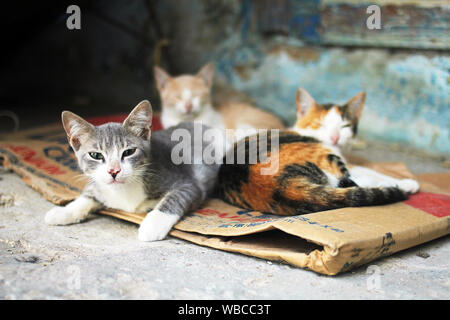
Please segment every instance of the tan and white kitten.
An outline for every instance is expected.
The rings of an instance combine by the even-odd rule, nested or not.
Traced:
[[[282,121],[274,115],[268,112],[255,107],[247,103],[237,102],[228,102],[216,107],[212,105],[211,95],[214,73],[214,64],[208,63],[195,75],[182,75],[173,77],[159,67],[155,66],[154,71],[157,87],[161,97],[162,105],[161,121],[164,128],[170,127],[185,121],[201,122],[210,126],[223,129],[245,129],[247,132],[240,131],[236,131],[235,135],[237,139],[255,132],[255,129],[277,129],[284,128]]]

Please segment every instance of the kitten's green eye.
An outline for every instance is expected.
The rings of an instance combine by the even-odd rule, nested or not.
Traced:
[[[351,124],[345,124],[347,125],[343,125],[342,128],[352,127],[351,126]]]
[[[128,149],[123,152],[122,157],[123,158],[127,157],[135,153],[136,149],[137,148],[132,148],[134,149]]]
[[[104,158],[102,154],[97,152],[89,152],[90,157],[96,160],[103,160]]]

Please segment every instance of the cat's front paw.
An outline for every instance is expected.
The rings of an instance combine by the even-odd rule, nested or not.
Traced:
[[[149,212],[140,225],[138,232],[138,239],[141,241],[155,241],[164,239],[178,220],[179,219],[177,215],[168,213],[165,213],[158,210],[153,210]]]
[[[70,224],[77,223],[81,221],[81,218],[73,212],[65,207],[55,207],[47,212],[45,216],[45,223],[49,224],[50,225],[65,225]]]
[[[418,182],[412,179],[402,179],[398,181],[398,186],[401,190],[410,194],[414,194],[414,193],[418,192],[420,187]]]

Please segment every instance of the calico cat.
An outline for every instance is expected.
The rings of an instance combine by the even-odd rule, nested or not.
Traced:
[[[269,167],[259,159],[256,164],[236,164],[223,164],[219,172],[218,185],[218,196],[229,203],[243,208],[282,215],[295,215],[346,207],[354,207],[387,204],[407,199],[409,193],[418,192],[419,186],[416,181],[409,179],[395,179],[362,167],[355,167],[348,169],[345,160],[340,152],[340,148],[345,146],[356,133],[365,99],[365,93],[360,93],[341,106],[334,104],[318,105],[305,89],[299,88],[296,97],[298,119],[293,128],[279,133],[279,147],[277,155],[267,155],[277,162],[278,170],[272,174],[261,174],[261,169]],[[259,138],[252,135],[234,145],[234,155],[241,146],[249,154],[249,140]]]
[[[194,135],[194,123],[184,123],[167,130],[158,131],[152,134],[152,109],[150,103],[144,100],[136,106],[123,123],[109,123],[99,126],[94,126],[75,114],[65,111],[61,114],[63,125],[82,171],[90,180],[79,197],[64,207],[55,207],[46,213],[45,222],[52,225],[63,225],[77,223],[85,219],[89,213],[105,207],[131,212],[148,212],[139,229],[138,239],[144,241],[151,241],[163,239],[179,219],[187,212],[196,209],[212,191],[216,181],[219,166],[215,164],[205,164],[201,158],[198,162],[193,150],[194,164],[183,164],[175,165],[172,160],[172,149],[176,142],[171,141],[172,133],[178,129],[189,133],[192,140],[187,142],[202,147],[207,144],[203,137]],[[196,123],[202,129],[206,127]]]
[[[275,129],[284,128],[282,121],[272,114],[255,107],[247,103],[237,102],[222,103],[219,107],[213,107],[211,100],[211,88],[213,83],[214,67],[213,63],[208,63],[195,75],[183,75],[175,77],[171,77],[167,72],[156,66],[154,68],[155,79],[162,102],[162,106],[161,121],[164,129],[184,121],[192,121],[201,122],[215,128],[228,129],[245,129],[249,132],[256,128],[267,129]],[[238,139],[247,134],[243,130],[237,130],[235,133]]]

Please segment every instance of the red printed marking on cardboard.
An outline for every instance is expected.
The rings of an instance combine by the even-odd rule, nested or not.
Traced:
[[[445,217],[450,215],[450,196],[445,195],[441,194],[437,194],[424,192],[420,192],[411,196],[408,200],[404,201],[404,203],[433,215],[437,217]]]
[[[18,156],[22,157],[23,161],[34,166],[34,167],[42,170],[51,175],[62,175],[67,173],[58,167],[53,165],[49,163],[47,159],[40,157],[36,155],[36,151],[26,146],[20,145],[14,145],[6,144],[4,146],[14,152]]]

